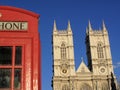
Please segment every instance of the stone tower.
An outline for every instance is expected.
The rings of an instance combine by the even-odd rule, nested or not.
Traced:
[[[87,49],[88,65],[89,69],[93,72],[94,75],[111,75],[111,73],[113,73],[112,59],[111,55],[110,46],[108,34],[107,30],[105,26],[104,21],[103,23],[102,30],[92,30],[92,28],[90,22],[89,23],[89,24],[86,35],[86,45]]]
[[[74,57],[74,53],[73,38],[72,32],[70,24],[70,22],[68,22],[68,25],[67,30],[60,30],[58,31],[56,26],[56,22],[54,20],[53,33],[53,40],[52,42],[53,46],[52,44],[53,48],[53,84],[52,82],[53,86],[53,90],[69,90],[70,88],[70,77],[74,76],[75,74],[75,70]]]
[[[103,87],[106,90],[111,90],[111,82],[112,84],[111,80],[112,78],[115,79],[113,68],[112,61],[110,46],[108,32],[104,23],[103,21],[102,30],[93,30],[89,20],[89,24],[88,27],[86,31],[86,47],[87,51],[88,65],[89,70],[93,73],[93,83],[97,83],[97,87],[98,89]],[[103,90],[104,90],[104,89],[101,89]]]
[[[89,24],[86,31],[86,46],[88,62],[88,68],[85,63],[83,59],[77,70],[75,70],[74,55],[74,54],[73,36],[70,24],[70,22],[68,22],[68,25],[67,30],[57,30],[56,24],[55,21],[54,21],[52,45],[53,47],[53,75],[52,84],[53,90],[116,90],[116,80],[114,74],[111,55],[109,39],[108,32],[104,23],[103,21],[102,30],[93,30],[91,25],[89,21]]]

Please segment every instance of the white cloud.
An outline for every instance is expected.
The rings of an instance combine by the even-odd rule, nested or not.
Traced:
[[[119,68],[120,66],[120,62],[117,62],[117,63],[113,65],[114,69]]]
[[[120,62],[117,62],[118,65],[120,65]]]
[[[114,65],[113,64],[113,68],[116,69],[118,67]]]

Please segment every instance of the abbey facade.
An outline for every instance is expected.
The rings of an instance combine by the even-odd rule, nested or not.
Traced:
[[[68,25],[67,30],[58,30],[56,26],[56,22],[54,20],[53,33],[52,41],[53,51],[53,73],[52,84],[53,90],[116,90],[116,81],[114,73],[113,68],[111,53],[109,39],[108,32],[104,23],[103,21],[102,30],[93,30],[89,21],[88,26],[86,30],[86,40],[85,38],[86,46],[86,50],[88,61],[88,65],[85,64],[83,59],[77,70],[75,70],[74,50],[73,37],[72,28],[71,30],[70,22],[68,22]]]

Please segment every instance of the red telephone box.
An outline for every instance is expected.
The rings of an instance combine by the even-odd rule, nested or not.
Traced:
[[[40,75],[41,69],[41,64],[40,60],[41,56],[40,49],[40,40],[39,36],[38,27],[39,15],[29,11],[13,7],[5,6],[0,6],[0,90],[41,90],[41,85],[40,81],[41,81]]]

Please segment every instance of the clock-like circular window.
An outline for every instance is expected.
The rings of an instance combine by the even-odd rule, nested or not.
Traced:
[[[63,73],[67,73],[67,70],[65,69],[62,70]]]
[[[106,72],[106,70],[104,66],[101,66],[99,69],[100,74],[105,74]]]
[[[101,68],[100,72],[101,71],[103,74],[105,72],[105,68]]]

